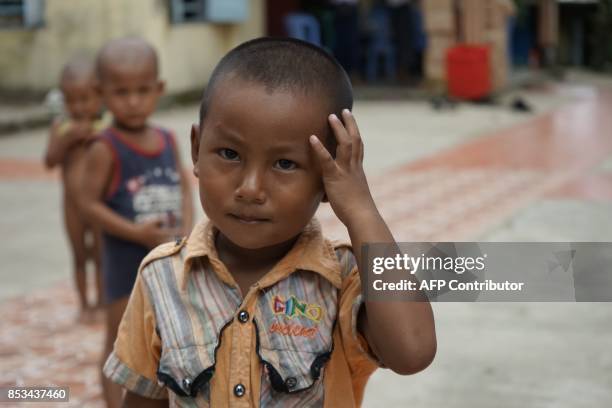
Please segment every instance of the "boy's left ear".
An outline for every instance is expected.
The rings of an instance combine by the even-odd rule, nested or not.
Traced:
[[[158,90],[159,94],[163,94],[165,92],[165,88],[166,84],[164,80],[158,80]]]

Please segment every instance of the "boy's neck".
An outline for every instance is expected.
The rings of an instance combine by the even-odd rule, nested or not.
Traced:
[[[123,126],[122,124],[115,121],[113,125],[114,127],[122,133],[130,137],[131,138],[137,138],[146,135],[149,128],[148,124],[145,124],[145,126],[136,129]]]
[[[243,248],[236,245],[232,242],[220,232],[216,235],[215,244],[219,258],[231,270],[233,266],[239,266],[241,270],[258,270],[262,268],[270,269],[280,261],[291,249],[297,240],[299,235],[285,242],[264,248],[252,249]]]

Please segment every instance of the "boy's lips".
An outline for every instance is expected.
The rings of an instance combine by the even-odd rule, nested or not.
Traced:
[[[228,216],[240,222],[248,224],[254,224],[271,221],[270,220],[270,219],[254,215],[238,213],[229,213]]]
[[[130,122],[139,122],[144,120],[142,119],[146,118],[142,115],[132,115],[125,118]]]

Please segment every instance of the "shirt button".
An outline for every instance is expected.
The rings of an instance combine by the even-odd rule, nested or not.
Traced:
[[[235,396],[240,397],[244,396],[246,392],[246,389],[244,385],[239,383],[234,388],[234,392]]]
[[[191,384],[191,380],[187,378],[184,378],[182,381],[183,387],[188,390],[190,389]]]
[[[286,385],[288,389],[290,389],[294,388],[297,384],[297,379],[293,377],[290,377],[285,380],[285,385]]]
[[[240,311],[238,315],[238,319],[241,323],[245,323],[248,322],[249,318],[249,313],[243,310],[244,311]]]

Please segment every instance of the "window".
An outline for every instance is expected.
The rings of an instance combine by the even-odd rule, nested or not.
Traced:
[[[33,28],[42,26],[44,19],[44,0],[0,0],[0,28],[11,28],[18,27]]]
[[[170,0],[170,12],[172,23],[195,22],[199,22],[203,21],[217,23],[236,23],[246,20],[248,13],[248,0]]]
[[[204,20],[204,0],[171,0],[171,13],[172,21],[176,23],[183,22],[201,21]]]

